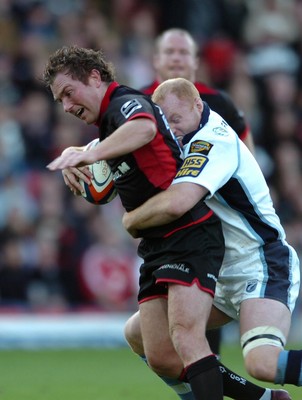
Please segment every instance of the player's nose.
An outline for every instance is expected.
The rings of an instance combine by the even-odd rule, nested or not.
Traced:
[[[63,100],[63,108],[65,112],[71,112],[72,106],[71,102],[67,100]]]

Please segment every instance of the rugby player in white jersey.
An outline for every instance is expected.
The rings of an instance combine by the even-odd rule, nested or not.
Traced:
[[[156,90],[152,98],[162,109],[176,137],[183,142],[184,162],[172,185],[165,191],[148,200],[145,204],[124,216],[123,221],[125,227],[134,237],[138,237],[140,229],[163,224],[178,218],[199,200],[205,198],[207,205],[221,218],[225,239],[226,251],[216,288],[213,310],[209,320],[209,328],[224,324],[233,319],[238,319],[240,324],[241,343],[246,368],[250,375],[257,379],[283,385],[287,383],[302,387],[302,350],[284,350],[290,327],[292,312],[299,292],[300,278],[299,260],[295,251],[286,241],[284,230],[274,209],[267,185],[259,166],[250,152],[224,120],[203,102],[193,84],[182,78],[166,80]],[[144,350],[137,333],[135,346],[131,347],[139,353]],[[138,329],[138,313],[132,329]],[[165,363],[166,355],[162,354],[160,362]]]

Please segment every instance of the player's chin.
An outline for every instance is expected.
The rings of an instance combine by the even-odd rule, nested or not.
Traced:
[[[95,115],[95,114],[90,112],[86,112],[82,115],[81,119],[88,124],[92,124],[92,123],[96,122],[96,119],[97,121],[99,115]]]
[[[80,117],[78,117],[80,120],[88,125],[95,123],[97,121],[97,117],[94,117],[94,115],[91,115],[87,113],[83,113]]]
[[[87,116],[84,116],[84,115],[79,119],[82,119],[80,120],[88,125],[93,124],[95,121],[95,119],[91,117]]]

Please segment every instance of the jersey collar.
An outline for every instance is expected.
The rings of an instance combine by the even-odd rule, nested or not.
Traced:
[[[100,112],[99,117],[96,123],[97,126],[99,126],[102,114],[104,114],[107,109],[110,102],[110,99],[111,95],[115,89],[119,86],[120,86],[118,82],[115,81],[111,83],[110,84],[107,89],[104,96],[100,106]]]
[[[208,121],[210,113],[210,109],[207,103],[203,101],[204,108],[203,109],[201,118],[199,126],[197,129],[185,135],[182,140],[182,144],[184,145],[188,143],[194,136],[197,132],[205,126]]]

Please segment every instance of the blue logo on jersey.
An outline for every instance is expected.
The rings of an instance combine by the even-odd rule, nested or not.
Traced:
[[[258,280],[254,279],[255,280],[251,280],[247,282],[246,287],[246,291],[247,293],[251,293],[251,292],[255,291],[256,288],[258,283]]]

